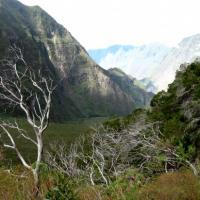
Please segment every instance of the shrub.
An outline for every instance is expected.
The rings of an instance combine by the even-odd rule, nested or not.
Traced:
[[[72,186],[70,181],[64,177],[64,175],[59,174],[57,177],[56,183],[54,187],[53,187],[47,192],[46,196],[46,200],[77,200],[73,191]]]
[[[111,184],[107,189],[105,193],[106,193],[107,198],[104,199],[115,200],[136,200],[137,198],[137,192],[139,188],[140,187],[141,187],[144,181],[144,178],[137,170],[133,169],[128,169],[124,174],[117,178],[117,180],[112,183]]]
[[[107,121],[103,123],[103,126],[108,129],[112,129],[118,131],[122,130],[124,127],[122,120],[123,119],[117,118],[113,119]]]
[[[143,117],[146,113],[146,110],[139,108],[135,110],[130,114],[124,117],[119,118],[115,118],[108,120],[103,123],[103,125],[105,128],[117,131],[121,131],[122,130],[132,123],[133,123],[139,119],[137,118],[140,118],[143,114]]]

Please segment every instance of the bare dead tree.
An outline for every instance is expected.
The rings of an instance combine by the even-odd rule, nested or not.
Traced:
[[[126,130],[122,132],[111,131],[103,130],[102,134],[102,128],[98,128],[90,137],[86,139],[83,137],[74,144],[69,148],[64,145],[53,146],[52,149],[54,149],[54,153],[50,152],[47,152],[46,157],[47,162],[53,167],[58,170],[70,177],[77,178],[84,177],[84,180],[88,180],[92,186],[98,183],[102,183],[106,185],[110,183],[111,179],[115,178],[119,175],[125,171],[125,169],[131,165],[130,151],[135,148],[136,140],[135,135]]]
[[[51,105],[52,98],[52,94],[55,88],[53,81],[49,78],[45,78],[42,74],[40,70],[36,72],[32,69],[28,65],[24,59],[21,49],[15,47],[11,47],[10,51],[12,55],[12,59],[6,59],[1,62],[0,85],[0,99],[6,103],[15,107],[21,110],[25,114],[27,122],[32,128],[35,135],[33,139],[25,130],[20,128],[17,122],[10,122],[2,120],[0,122],[0,126],[6,135],[9,141],[8,143],[4,143],[4,147],[12,149],[15,151],[23,166],[32,171],[36,188],[39,189],[39,173],[40,165],[42,160],[43,142],[43,136],[44,132],[47,128],[49,123],[49,117]],[[34,167],[28,163],[20,151],[17,145],[13,136],[13,131],[18,132],[19,135],[36,146],[37,152],[37,156]]]
[[[190,161],[185,158],[182,158],[173,145],[167,143],[159,129],[159,123],[146,123],[143,119],[139,119],[138,121],[124,130],[119,132],[112,130],[98,129],[89,137],[88,141],[81,139],[71,146],[70,150],[65,150],[67,149],[65,145],[58,145],[52,149],[56,149],[56,153],[48,152],[46,157],[47,161],[51,166],[67,175],[67,176],[75,178],[76,177],[83,177],[92,185],[99,183],[107,185],[114,179],[125,171],[128,167],[135,167],[150,174],[155,173],[160,173],[175,170],[182,166],[190,167],[194,174],[197,175],[197,171],[194,165]],[[153,168],[151,164],[153,164]]]

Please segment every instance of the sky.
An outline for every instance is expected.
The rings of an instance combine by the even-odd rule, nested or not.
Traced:
[[[86,49],[104,48],[115,44],[132,45],[139,45],[157,42],[165,44],[169,46],[174,46],[185,37],[200,33],[200,15],[199,17],[200,0],[18,0],[27,5],[38,5],[46,11],[68,30]]]

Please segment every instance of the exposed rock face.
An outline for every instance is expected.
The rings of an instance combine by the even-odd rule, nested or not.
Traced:
[[[44,11],[37,6],[33,7],[24,6],[24,5],[15,0],[0,0],[0,54],[0,58],[4,58],[5,55],[9,46],[14,44],[20,47],[24,53],[25,58],[30,65],[35,69],[41,68],[51,74],[55,81],[59,82],[59,86],[54,96],[53,110],[52,115],[56,119],[63,119],[77,117],[106,116],[111,115],[123,115],[127,114],[137,107],[137,106],[131,94],[124,91],[117,82],[110,77],[110,73],[100,67],[91,59],[86,51],[66,29],[58,23]],[[142,103],[145,100],[141,99]],[[142,93],[146,94],[143,90]]]

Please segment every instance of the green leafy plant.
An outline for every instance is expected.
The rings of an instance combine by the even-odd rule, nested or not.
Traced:
[[[77,200],[77,198],[74,193],[72,187],[72,185],[70,181],[63,176],[65,175],[58,175],[57,180],[55,186],[48,191],[46,195],[46,200]]]

